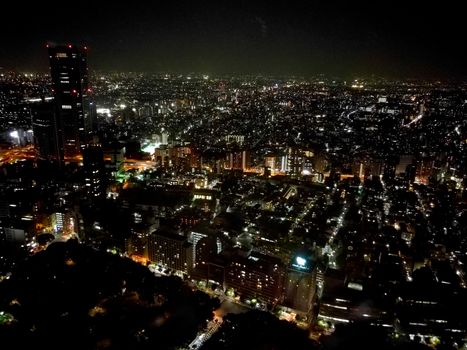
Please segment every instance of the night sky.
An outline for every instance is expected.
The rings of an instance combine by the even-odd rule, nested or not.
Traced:
[[[127,1],[123,4],[109,1],[67,1],[56,4],[46,1],[27,5],[21,1],[2,5],[2,18],[0,22],[0,68],[36,71],[45,71],[47,67],[46,41],[82,43],[90,47],[89,65],[92,69],[103,70],[159,72],[200,72],[213,74],[238,73],[285,75],[309,75],[320,73],[342,76],[375,74],[390,77],[459,78],[467,76],[467,31],[461,1],[443,1],[432,4],[427,1],[392,1],[262,1],[179,1]]]

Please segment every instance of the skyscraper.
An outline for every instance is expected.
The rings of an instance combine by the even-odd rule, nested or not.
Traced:
[[[86,190],[90,198],[104,197],[106,192],[106,181],[105,171],[104,156],[103,151],[100,145],[88,145],[82,150]]]
[[[92,101],[90,100],[91,90],[89,86],[88,75],[86,47],[80,47],[73,45],[48,45],[50,64],[50,73],[52,81],[58,128],[63,150],[63,155],[65,160],[74,158],[80,155],[82,149],[90,139],[93,133],[93,124]]]
[[[63,159],[63,145],[59,131],[60,126],[58,121],[57,116],[53,102],[48,102],[43,99],[40,100],[31,104],[32,127],[34,132],[34,143],[38,159],[59,164],[60,164]]]

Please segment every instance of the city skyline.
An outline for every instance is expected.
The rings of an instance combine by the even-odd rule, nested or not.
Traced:
[[[397,78],[463,78],[467,72],[463,62],[467,59],[462,45],[465,34],[459,5],[449,1],[438,6],[417,2],[408,5],[397,1],[385,6],[371,6],[360,1],[352,4],[336,1],[330,3],[297,1],[285,4],[272,5],[262,1],[227,3],[177,1],[172,3],[155,2],[129,5],[115,4],[111,7],[104,4],[90,4],[86,0],[80,3],[82,9],[62,14],[59,6],[35,4],[21,9],[15,4],[8,4],[10,13],[20,12],[23,25],[11,33],[11,24],[6,21],[0,24],[0,67],[25,71],[47,71],[47,63],[43,54],[45,42],[86,44],[90,47],[93,70],[225,74],[310,75],[321,73],[345,77],[352,75],[378,75]]]
[[[70,4],[35,4],[21,9],[21,25],[9,30],[7,21],[0,23],[0,234],[0,338],[2,343],[22,348],[75,349],[178,349],[183,350],[296,349],[467,350],[467,345],[467,229],[467,86],[461,10],[447,2],[437,6],[391,2],[378,7],[357,3],[291,1],[286,3],[177,1],[106,5],[83,0]],[[8,4],[11,15],[20,7]]]

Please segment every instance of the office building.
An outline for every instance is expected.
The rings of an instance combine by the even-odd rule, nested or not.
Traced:
[[[293,177],[300,176],[304,170],[303,166],[304,160],[304,154],[303,150],[300,149],[295,147],[289,147],[286,154],[285,158],[286,166],[285,170],[289,175]]]
[[[90,198],[94,198],[101,197],[105,196],[106,188],[106,179],[104,157],[103,149],[98,145],[87,145],[83,150],[83,161],[85,180],[86,191]]]
[[[292,309],[301,314],[309,320],[309,317],[312,313],[313,304],[316,297],[316,278],[317,272],[315,264],[311,261],[309,257],[300,255],[293,256],[293,258],[287,270],[287,279],[285,285],[285,294],[284,305]]]
[[[39,101],[31,104],[31,109],[32,125],[34,137],[34,143],[37,156],[38,159],[50,162],[55,162],[59,164],[63,161],[63,144],[61,136],[61,128],[53,102],[47,101],[44,98]]]
[[[249,151],[241,150],[236,150],[228,153],[226,157],[226,161],[225,168],[227,169],[234,170],[238,170],[245,171],[249,168],[250,164],[250,153]]]
[[[285,272],[281,260],[277,258],[254,251],[246,256],[242,254],[235,254],[230,257],[229,261],[225,266],[225,284],[226,288],[232,288],[244,299],[258,299],[269,304],[275,305],[282,300]]]
[[[95,125],[95,116],[93,104],[90,98],[92,92],[89,85],[86,48],[73,45],[48,45],[48,49],[50,62],[50,73],[52,81],[57,123],[59,125],[58,134],[63,145],[63,152],[65,160],[71,160],[81,154],[81,150],[87,143],[91,139]]]
[[[56,212],[52,214],[51,213],[50,219],[52,228],[55,233],[59,233],[63,231],[65,224],[65,214],[61,212]]]
[[[193,250],[192,254],[194,271],[195,269],[198,276],[202,277],[206,277],[208,272],[208,264],[212,259],[214,257],[221,252],[222,248],[222,244],[219,238],[211,234],[192,231],[191,234],[191,238]]]
[[[193,263],[192,252],[192,244],[183,236],[168,232],[162,231],[156,231],[149,237],[148,250],[148,256],[151,261],[160,264],[176,271],[189,274],[191,272]]]
[[[145,261],[149,258],[148,255],[148,244],[151,233],[155,231],[159,226],[159,222],[158,220],[151,224],[144,223],[132,224],[130,228],[130,233],[129,237],[125,238],[125,251],[128,256],[137,258],[135,260],[141,261]]]

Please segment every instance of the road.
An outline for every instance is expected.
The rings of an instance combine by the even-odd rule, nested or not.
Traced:
[[[221,307],[214,311],[214,319],[208,322],[205,330],[197,335],[193,341],[189,345],[186,349],[191,350],[200,348],[214,333],[218,331],[223,321],[223,316],[230,314],[237,314],[244,313],[250,310],[251,308],[245,305],[237,303],[231,300],[231,298],[223,296],[225,297],[220,297],[221,301]]]
[[[30,145],[27,146],[10,148],[8,149],[0,149],[0,166],[7,164],[13,164],[19,161],[30,160],[34,160],[36,156],[34,146]]]
[[[315,202],[314,198],[308,200],[302,211],[298,214],[296,218],[292,223],[289,230],[289,236],[292,237],[294,231],[301,223],[310,210],[313,206]]]
[[[189,344],[188,349],[197,349],[201,347],[219,328],[222,323],[222,318],[218,317],[217,317],[213,320],[209,321],[206,328],[203,332],[198,334],[194,340]]]

